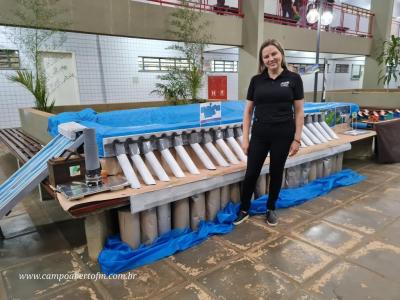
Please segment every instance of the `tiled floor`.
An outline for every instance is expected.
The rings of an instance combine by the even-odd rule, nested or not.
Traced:
[[[69,279],[25,280],[19,278],[21,273],[49,273],[70,274],[74,272],[92,274],[99,272],[99,265],[88,261],[82,220],[71,220],[53,203],[41,203],[38,199],[38,193],[34,192],[13,210],[11,214],[0,222],[7,239],[0,241],[0,299],[228,299],[400,299],[400,165],[379,165],[369,161],[347,161],[346,165],[369,177],[366,181],[355,186],[337,189],[328,194],[300,206],[280,211],[280,224],[273,228],[268,227],[261,216],[254,217],[225,236],[214,236],[198,246],[155,263],[131,271],[135,278],[128,280],[109,279],[97,280],[83,279],[74,281]],[[8,177],[16,167],[14,158],[0,147],[0,182]]]

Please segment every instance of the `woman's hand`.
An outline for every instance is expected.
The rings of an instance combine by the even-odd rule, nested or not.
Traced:
[[[297,140],[293,140],[292,144],[291,144],[289,152],[289,156],[293,156],[293,155],[297,154],[298,150],[299,152],[300,146],[300,142]]]
[[[242,146],[241,144],[242,149],[246,156],[247,154],[248,156],[249,140],[245,138],[244,139],[243,137]]]

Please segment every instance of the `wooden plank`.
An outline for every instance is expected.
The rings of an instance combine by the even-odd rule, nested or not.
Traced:
[[[4,135],[14,144],[19,147],[19,149],[27,154],[28,159],[34,156],[34,153],[33,153],[25,147],[24,146],[20,141],[15,138],[7,131],[3,131]]]
[[[4,131],[0,131],[0,139],[9,150],[10,150],[11,154],[12,154],[18,158],[22,163],[25,163],[28,159],[29,161],[29,157],[27,157],[26,153],[24,153],[17,147],[13,144],[11,142],[8,138],[8,137],[4,135]]]
[[[32,153],[36,154],[40,149],[40,147],[38,150],[38,147],[34,145],[27,139],[26,140],[26,136],[17,130],[13,129],[6,129],[6,133],[7,132],[17,138],[19,142],[26,146]]]

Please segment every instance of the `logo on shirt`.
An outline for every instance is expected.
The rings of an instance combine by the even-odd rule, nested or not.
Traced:
[[[281,82],[280,86],[283,87],[289,87],[289,83],[291,82],[288,81],[283,81],[285,82]]]

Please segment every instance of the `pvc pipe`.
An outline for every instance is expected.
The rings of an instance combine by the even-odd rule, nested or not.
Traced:
[[[183,162],[189,173],[194,174],[200,174],[199,170],[198,169],[183,146],[181,145],[174,147],[178,155]]]
[[[308,136],[306,135],[304,131],[303,130],[301,137],[302,143],[303,141],[305,145],[308,146],[313,146],[314,144]]]
[[[303,125],[303,131],[306,136],[311,139],[311,141],[315,144],[321,144],[321,142],[311,131],[307,126],[306,124],[304,127]]]
[[[205,143],[204,145],[210,153],[212,157],[216,160],[219,166],[228,167],[229,165],[229,163],[227,162],[216,148],[212,142],[208,142],[210,143]]]
[[[175,177],[180,178],[186,177],[182,170],[169,150],[170,149],[165,149],[160,151],[162,156],[165,160],[175,176]]]
[[[216,142],[217,144],[221,149],[224,153],[230,163],[235,164],[239,164],[239,162],[235,155],[233,153],[227,145],[223,139],[217,139]]]
[[[327,141],[331,141],[333,139],[330,136],[321,125],[319,122],[315,122],[313,123],[314,125],[324,137]]]
[[[137,177],[130,163],[126,154],[118,154],[117,157],[119,163],[127,180],[130,184],[132,188],[137,189],[141,187],[141,186]]]
[[[232,148],[235,153],[241,161],[246,162],[247,162],[247,157],[240,146],[234,138],[235,137],[228,137],[227,140],[229,144]]]
[[[330,136],[334,139],[339,139],[339,138],[336,134],[328,125],[324,120],[323,122],[319,122],[320,124]]]
[[[168,176],[158,160],[152,151],[145,153],[145,157],[154,172],[161,181],[170,181],[169,177]]]
[[[327,142],[327,140],[319,131],[314,124],[315,123],[309,123],[305,126],[309,126],[308,127],[314,134],[315,135],[316,135],[319,140],[323,143]]]
[[[192,143],[194,144],[190,144],[191,148],[193,149],[195,153],[201,161],[205,167],[206,168],[210,170],[215,170],[216,168],[212,161],[210,159],[198,143]]]
[[[132,160],[132,161],[142,178],[146,185],[155,185],[156,183],[153,177],[145,164],[143,160],[139,154],[135,154],[137,155],[132,155],[130,156]]]

